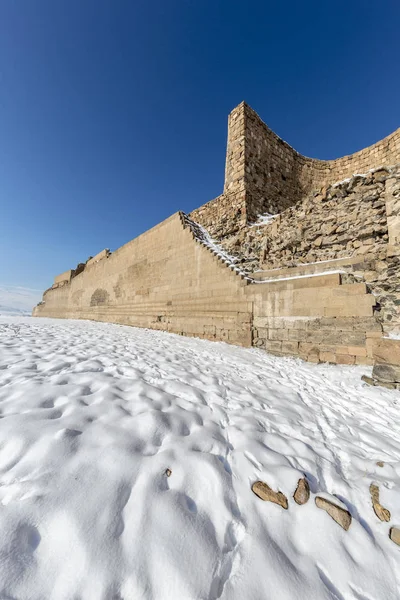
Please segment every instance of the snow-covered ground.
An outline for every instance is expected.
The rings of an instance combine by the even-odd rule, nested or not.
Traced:
[[[399,392],[366,386],[359,378],[367,369],[306,364],[296,360],[272,357],[260,351],[234,347],[152,331],[90,322],[2,317],[0,321],[0,594],[1,600],[323,600],[394,600],[400,598],[400,549],[388,537],[389,526],[400,522],[400,445]],[[313,502],[316,491],[334,495],[349,508],[354,520],[347,533]],[[289,497],[289,510],[259,499],[250,489],[255,480],[262,480]],[[392,512],[392,523],[381,523],[372,511],[368,487],[373,480],[380,486],[382,504]],[[308,503],[299,507],[292,498],[298,479],[306,474],[313,492]]]

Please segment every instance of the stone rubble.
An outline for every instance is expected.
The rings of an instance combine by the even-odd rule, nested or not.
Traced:
[[[232,235],[215,236],[226,252],[236,257],[238,263],[248,274],[260,269],[276,269],[353,256],[360,256],[359,268],[350,268],[349,275],[353,281],[364,281],[377,298],[379,305],[379,319],[387,332],[395,326],[400,329],[400,288],[399,284],[400,262],[400,246],[390,244],[390,223],[395,235],[400,225],[400,220],[390,222],[387,213],[400,214],[400,165],[379,168],[364,176],[356,175],[345,181],[325,187],[311,194],[294,205],[287,208],[266,224],[256,225],[247,222]]]

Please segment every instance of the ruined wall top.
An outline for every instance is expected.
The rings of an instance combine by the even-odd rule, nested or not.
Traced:
[[[306,157],[300,154],[271,130],[251,107],[242,101],[229,115],[224,190],[220,196],[191,213],[193,219],[209,229],[210,233],[220,240],[236,233],[250,222],[254,222],[261,213],[277,214],[303,200],[316,190],[352,176],[356,173],[365,173],[376,167],[393,165],[400,162],[400,128],[382,140],[356,153],[333,160],[320,160]]]
[[[387,137],[373,145],[355,153],[338,159],[325,161],[306,157],[300,154],[273,132],[247,104],[243,102],[229,114],[224,193],[246,192],[246,212],[247,220],[251,220],[261,213],[269,212],[274,215],[293,205],[315,190],[351,176],[355,173],[365,173],[372,168],[384,165],[392,165],[400,161],[400,128]]]

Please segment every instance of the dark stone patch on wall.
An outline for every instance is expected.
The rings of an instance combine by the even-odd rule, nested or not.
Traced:
[[[119,299],[122,295],[121,287],[123,284],[123,276],[120,274],[117,281],[116,285],[113,288],[116,298]]]
[[[141,278],[145,274],[148,269],[148,263],[147,259],[144,259],[128,267],[128,275],[130,278],[137,279]]]
[[[97,288],[91,297],[90,305],[91,307],[96,306],[106,305],[109,299],[109,295],[107,291],[103,289]]]

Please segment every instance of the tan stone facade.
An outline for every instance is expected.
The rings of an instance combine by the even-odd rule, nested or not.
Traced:
[[[251,302],[244,293],[244,280],[224,266],[205,248],[195,242],[189,228],[183,226],[181,214],[177,213],[168,219],[97,262],[89,262],[84,270],[67,284],[46,291],[43,298],[44,302],[35,309],[35,316],[93,319],[156,329],[211,339],[219,339],[242,345],[251,345]]]
[[[381,328],[373,316],[374,297],[368,294],[364,284],[343,285],[339,273],[314,275],[290,279],[284,278],[262,283],[244,276],[199,240],[189,220],[179,212],[102,260],[87,265],[85,269],[68,283],[57,284],[45,292],[42,303],[35,308],[34,316],[93,319],[156,329],[247,346],[253,345],[283,355],[298,355],[308,360],[328,360],[350,364],[372,364],[372,356],[368,351],[368,339],[381,335]]]

